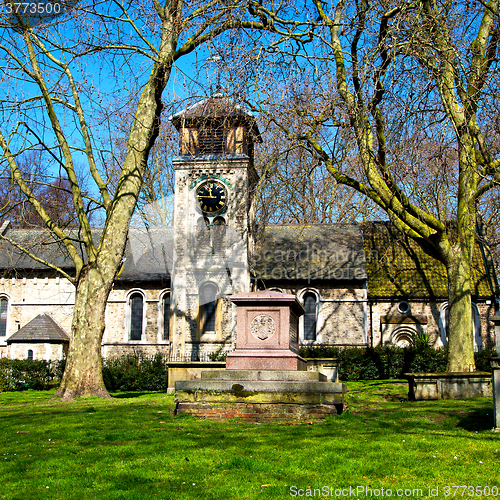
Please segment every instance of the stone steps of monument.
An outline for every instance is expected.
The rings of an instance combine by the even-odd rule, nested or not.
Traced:
[[[208,371],[201,372],[201,380],[228,381],[262,381],[305,382],[327,382],[327,377],[323,374],[318,372],[308,371],[291,371],[269,370],[212,370]]]
[[[176,392],[217,392],[238,393],[243,395],[247,393],[271,393],[275,392],[290,393],[320,393],[324,394],[331,393],[338,393],[342,395],[346,392],[346,387],[344,384],[324,381],[301,381],[251,380],[193,380],[189,381],[177,381],[175,385]]]

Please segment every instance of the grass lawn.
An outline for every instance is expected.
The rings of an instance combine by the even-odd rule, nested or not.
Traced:
[[[348,409],[341,415],[315,424],[261,424],[232,421],[224,423],[200,420],[189,416],[172,416],[173,398],[162,393],[116,393],[112,400],[87,399],[70,404],[51,401],[52,392],[0,393],[0,498],[25,500],[62,499],[240,499],[320,497],[329,498],[411,498],[454,498],[479,496],[500,497],[500,434],[493,432],[492,399],[416,402],[406,402],[407,383],[402,381],[348,382]],[[462,485],[490,489],[472,490],[444,488]]]

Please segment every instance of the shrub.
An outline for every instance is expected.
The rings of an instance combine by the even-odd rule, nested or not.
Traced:
[[[491,372],[491,368],[489,360],[490,357],[497,356],[499,355],[494,348],[489,347],[475,353],[476,370],[480,371]]]
[[[228,352],[224,350],[224,345],[222,344],[216,351],[209,354],[209,360],[212,361],[226,361],[227,356]]]
[[[8,389],[8,385],[6,373],[6,364],[3,360],[7,358],[0,358],[0,392],[7,391]]]
[[[55,380],[60,381],[61,381],[65,369],[66,363],[66,359],[62,359],[64,360],[59,360],[53,363],[53,369],[55,377]]]
[[[5,390],[16,391],[28,389],[43,390],[48,388],[55,376],[53,369],[53,362],[42,360],[30,360],[24,359],[22,360],[2,358],[0,361],[0,391]]]
[[[168,368],[165,359],[160,352],[152,358],[137,354],[117,358],[103,359],[103,378],[107,389],[111,391],[121,390],[122,391],[130,391],[149,390],[162,391],[167,389],[168,385]]]
[[[402,378],[404,373],[417,373],[442,372],[446,371],[448,352],[447,348],[434,349],[421,339],[415,339],[411,346],[404,348],[393,346],[384,346],[372,348],[359,348],[353,347],[341,349],[333,346],[320,346],[316,347],[306,346],[300,348],[300,355],[305,358],[337,358],[339,362],[339,378],[344,381],[387,379],[397,379]],[[477,370],[484,371],[491,371],[488,358],[496,353],[490,349],[485,349],[475,353],[476,365]]]

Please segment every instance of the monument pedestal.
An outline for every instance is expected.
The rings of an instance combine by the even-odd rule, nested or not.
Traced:
[[[317,372],[307,371],[307,362],[298,355],[298,319],[303,313],[302,306],[293,295],[265,291],[233,296],[231,300],[237,305],[237,338],[236,351],[227,355],[226,370],[202,371],[201,380],[181,381],[176,382],[176,413],[187,413],[206,418],[223,420],[233,418],[257,421],[292,420],[308,420],[319,419],[342,412],[346,388],[344,384],[328,381],[326,376]]]
[[[237,339],[235,351],[228,354],[226,361],[226,370],[307,370],[307,362],[298,355],[298,324],[299,318],[304,312],[302,305],[298,301],[295,296],[277,292],[264,291],[232,296],[231,301],[237,305]]]
[[[291,351],[286,351],[264,350],[262,349],[258,350],[246,349],[241,351],[235,351],[227,355],[226,364],[226,370],[248,370],[249,368],[255,370],[270,370],[274,371],[278,370],[293,371],[307,371],[307,361]]]

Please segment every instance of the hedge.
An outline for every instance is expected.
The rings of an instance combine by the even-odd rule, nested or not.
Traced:
[[[300,348],[300,356],[307,358],[339,358],[339,378],[343,381],[390,379],[399,379],[407,372],[441,372],[446,370],[447,358],[447,348],[437,349],[418,344],[412,347],[404,348],[389,346],[370,348],[342,348],[326,346],[313,347],[307,346]],[[168,384],[168,369],[167,358],[159,353],[153,357],[146,357],[137,354],[103,360],[103,379],[108,391],[166,391]],[[12,360],[0,357],[0,391],[14,391],[30,389],[45,389],[55,386],[61,379],[64,371],[65,361]],[[490,348],[475,353],[476,368],[480,371],[490,371],[489,358],[496,353]]]
[[[54,362],[42,360],[21,360],[4,358],[0,358],[0,392],[5,391],[16,391],[29,389],[42,390],[47,389],[55,382],[59,382],[62,376],[64,363],[59,361]]]
[[[160,353],[152,358],[145,357],[138,355],[130,355],[119,358],[103,359],[103,378],[108,391],[162,391],[167,389],[168,371],[166,360]],[[58,385],[64,372],[65,360],[56,362],[37,360],[13,360],[6,358],[0,358],[0,391],[17,391],[29,389],[44,390]]]
[[[168,373],[167,358],[158,352],[153,358],[140,355],[128,355],[118,358],[103,359],[103,377],[106,388],[110,391],[166,391],[168,384]]]
[[[305,358],[339,358],[339,378],[343,381],[394,379],[401,379],[404,373],[416,373],[441,372],[446,371],[448,348],[435,349],[424,345],[418,345],[413,347],[402,348],[393,346],[386,346],[371,348],[342,348],[326,346],[313,347],[309,346],[300,347],[300,355]],[[476,370],[491,372],[488,358],[496,354],[493,349],[485,349],[475,353]]]

